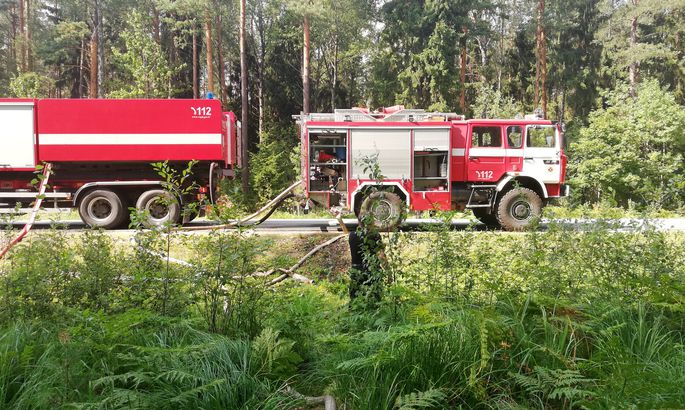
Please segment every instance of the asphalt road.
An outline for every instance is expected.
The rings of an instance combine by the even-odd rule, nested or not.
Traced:
[[[651,228],[662,231],[685,231],[685,218],[657,218],[653,219],[625,218],[612,220],[582,219],[567,219],[543,220],[540,226],[540,230],[545,231],[553,224],[577,230],[589,230],[600,224],[604,224],[614,231],[631,231]],[[300,233],[337,232],[342,230],[336,219],[270,219],[255,227],[255,231],[267,233]],[[429,229],[441,222],[434,219],[415,219],[409,218],[401,228],[405,231],[417,231]],[[453,219],[451,229],[457,231],[471,229],[478,231],[487,231],[486,226],[468,219]],[[66,229],[76,231],[85,229],[86,227],[81,220],[62,220],[57,223]],[[49,229],[56,221],[42,220],[35,223],[34,229]],[[188,226],[196,227],[211,227],[214,222],[203,220],[191,222]],[[356,219],[345,219],[344,222],[348,229],[354,229],[357,223]],[[12,223],[15,228],[21,228],[25,223],[20,220]],[[120,230],[121,233],[127,230]]]

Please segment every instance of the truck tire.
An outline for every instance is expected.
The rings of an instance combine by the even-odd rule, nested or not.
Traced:
[[[541,215],[543,203],[540,197],[533,190],[526,188],[515,188],[508,191],[499,199],[496,207],[497,213],[497,220],[504,230],[511,231],[522,231],[530,227],[534,220],[538,219]]]
[[[149,227],[161,226],[169,222],[175,224],[179,222],[181,215],[181,209],[178,200],[171,194],[164,190],[158,189],[154,189],[143,192],[138,199],[136,203],[136,208],[138,212],[145,213],[145,219],[142,221],[144,226]]]
[[[121,199],[115,192],[103,189],[101,190],[95,190],[87,193],[79,203],[79,214],[84,223],[93,228],[112,229],[119,227],[124,223],[128,215]]]
[[[402,199],[396,194],[392,192],[378,191],[370,194],[363,200],[359,212],[358,217],[359,223],[369,223],[371,226],[380,231],[389,231],[394,230],[400,225],[404,218],[403,205]]]
[[[475,217],[488,228],[499,228],[500,224],[495,213],[492,212],[488,213],[486,208],[472,208],[472,211]]]

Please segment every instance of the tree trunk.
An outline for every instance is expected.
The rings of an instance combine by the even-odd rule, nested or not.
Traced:
[[[467,58],[467,41],[466,36],[468,32],[468,28],[464,27],[463,29],[463,35],[460,40],[461,46],[460,76],[461,87],[460,96],[460,106],[462,113],[466,113],[466,80]]]
[[[535,108],[541,107],[545,118],[547,115],[547,91],[546,87],[547,73],[547,61],[546,36],[544,26],[544,18],[545,0],[539,0],[538,5],[537,19],[536,36],[536,52],[537,56],[536,63],[536,74],[534,104]]]
[[[259,53],[257,75],[258,73],[258,116],[259,114],[258,122],[259,142],[262,143],[264,128],[264,68],[266,51],[265,30],[264,15],[263,2],[260,1],[257,10],[257,27],[259,38]]]
[[[12,4],[9,9],[10,31],[10,40],[8,44],[9,48],[9,54],[15,65],[17,62],[16,46],[16,42],[18,27],[18,21],[16,9],[16,5]]]
[[[548,103],[547,86],[547,58],[546,37],[546,33],[544,28],[541,33],[541,56],[542,54],[541,63],[541,91],[543,118],[547,118],[547,107]]]
[[[90,40],[90,51],[89,68],[90,72],[89,83],[89,98],[97,98],[98,94],[98,50],[99,46],[98,45],[99,41],[98,34],[99,30],[98,25],[98,8],[97,1],[95,1],[95,5],[93,23],[93,27]]]
[[[240,50],[241,72],[241,142],[241,152],[243,168],[241,172],[241,180],[243,193],[247,193],[249,188],[249,173],[248,150],[248,85],[248,74],[246,44],[246,0],[241,0],[240,5]]]
[[[558,121],[560,124],[564,122],[566,103],[566,86],[563,86],[561,93],[561,101],[558,118]]]
[[[228,91],[226,87],[225,69],[225,65],[223,56],[222,35],[221,31],[222,23],[221,13],[219,12],[216,19],[217,29],[217,52],[219,75],[219,89],[220,97],[222,104],[226,104],[228,100]]]
[[[25,6],[24,0],[18,0],[19,8],[19,41],[17,45],[19,58],[19,68],[21,72],[26,72],[27,66],[25,51],[26,44],[25,43],[25,29],[26,25]]]
[[[632,61],[629,66],[629,95],[634,99],[637,95],[637,90],[639,63],[636,61]],[[630,38],[629,39],[630,50],[632,51],[637,44],[638,36],[638,16],[636,15],[631,18]],[[636,6],[639,4],[639,0],[632,0],[633,5]]]
[[[332,67],[332,72],[331,101],[331,107],[332,113],[336,108],[336,90],[337,86],[338,66],[338,41],[337,36],[334,40],[334,45]]]
[[[153,35],[154,39],[157,44],[161,44],[161,34],[160,19],[160,15],[158,10],[153,3],[151,6],[153,30]]]
[[[309,76],[310,52],[310,36],[309,17],[305,13],[303,23],[303,61],[302,70],[303,92],[303,113],[308,114],[310,109],[310,80]]]
[[[497,67],[498,65],[497,84],[497,91],[501,92],[502,88],[502,80],[504,61],[504,41],[505,35],[504,22],[504,18],[500,16],[500,31],[498,57],[498,62]]]
[[[214,87],[213,80],[214,82],[213,59],[213,52],[212,29],[212,23],[211,18],[208,11],[205,14],[205,32],[206,54],[207,78],[207,92],[214,92]]]
[[[25,13],[26,28],[25,29],[26,36],[25,37],[26,63],[27,69],[30,73],[34,69],[33,64],[32,41],[31,18],[31,4],[30,0],[26,0]]]
[[[483,84],[487,84],[487,79],[485,74],[486,70],[486,67],[488,63],[488,54],[489,40],[483,40],[477,37],[477,43],[479,48],[481,60],[480,75],[480,79]]]
[[[105,57],[104,48],[105,44],[103,34],[103,19],[100,2],[99,0],[95,0],[95,18],[96,22],[95,29],[97,33],[96,50],[96,58],[97,62],[96,67],[96,88],[95,86],[96,93],[95,97],[99,98],[103,97],[103,92],[102,85],[104,82],[104,74],[105,66],[104,55]]]
[[[192,40],[192,70],[193,94],[193,98],[195,99],[199,98],[198,87],[198,59],[197,40],[197,36],[196,29],[197,28],[193,27]]]
[[[78,90],[78,98],[83,98],[83,93],[84,67],[85,51],[86,45],[85,41],[85,37],[81,39],[81,46],[79,60],[79,67]]]

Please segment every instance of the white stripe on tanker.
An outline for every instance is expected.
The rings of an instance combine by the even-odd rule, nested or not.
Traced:
[[[223,136],[219,133],[213,133],[203,134],[199,133],[197,134],[39,134],[39,144],[42,145],[183,145],[187,144],[208,145],[221,145]]]

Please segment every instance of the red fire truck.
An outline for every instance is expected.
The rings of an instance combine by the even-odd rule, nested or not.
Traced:
[[[156,225],[169,221],[178,222],[190,219],[192,215],[181,216],[183,202],[196,200],[197,196],[205,194],[212,200],[218,178],[232,175],[234,166],[240,166],[236,134],[237,124],[233,113],[223,112],[218,100],[79,100],[57,99],[0,99],[0,207],[26,206],[36,198],[35,189],[30,185],[36,165],[46,162],[51,163],[53,171],[50,188],[44,200],[56,207],[77,207],[82,220],[92,227],[113,228],[125,225],[129,215],[128,206],[149,212],[149,224]],[[191,160],[198,161],[192,172],[199,189],[191,195],[181,195],[177,202],[167,205],[159,199],[167,195],[157,174],[151,166],[150,162],[169,161],[170,168],[185,169]]]
[[[522,119],[469,120],[452,113],[436,113],[396,106],[374,114],[365,109],[336,110],[332,113],[317,113],[297,116],[301,131],[303,169],[307,195],[314,201],[328,207],[337,206],[353,210],[360,217],[371,214],[375,224],[384,229],[394,227],[401,221],[404,209],[416,211],[462,209],[471,209],[479,220],[490,226],[500,226],[507,230],[523,230],[538,216],[549,199],[568,195],[568,187],[564,184],[567,159],[563,149],[563,134],[560,125],[533,115]]]

